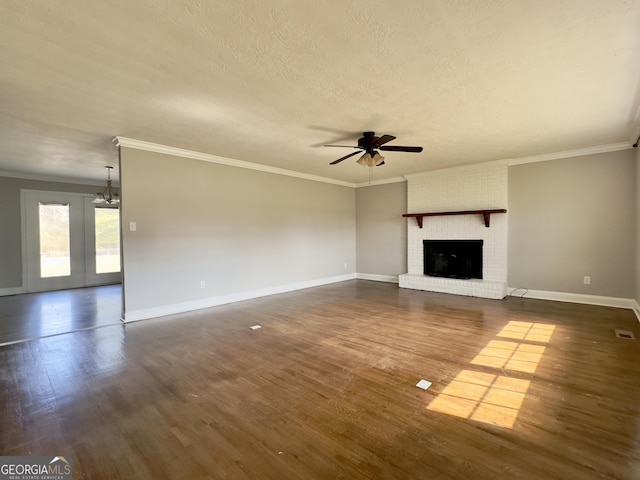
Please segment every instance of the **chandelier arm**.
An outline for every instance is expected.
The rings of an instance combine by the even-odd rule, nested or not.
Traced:
[[[107,183],[106,187],[102,191],[95,194],[94,197],[93,203],[100,203],[117,204],[120,202],[118,193],[115,190],[112,185],[112,182],[110,174],[112,166],[106,166],[108,172]]]

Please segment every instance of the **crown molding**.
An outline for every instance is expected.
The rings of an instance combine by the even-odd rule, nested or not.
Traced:
[[[235,167],[294,177],[319,182],[354,188],[357,184],[294,171],[225,157],[184,149],[119,136],[115,136],[113,142],[119,147],[124,147],[187,158]]]
[[[604,153],[624,150],[632,148],[633,141],[596,146],[566,151],[556,152],[512,159],[505,159],[433,170],[384,179],[371,182],[353,183],[305,173],[210,154],[119,136],[115,136],[112,141],[119,147],[124,147],[164,154],[253,170],[299,178],[353,188],[364,188],[379,185],[404,182],[413,177],[432,174],[441,170],[461,169],[481,165],[487,166],[504,164],[510,166]],[[34,178],[37,176],[19,177],[24,178],[52,181],[62,181],[64,180],[51,178]],[[92,182],[85,182],[78,180],[64,179],[70,183],[101,184]],[[7,174],[6,176],[19,176],[16,174]],[[0,171],[0,177],[4,173]]]
[[[632,142],[621,142],[612,144],[590,147],[566,151],[543,154],[507,160],[509,166],[540,162],[574,157],[605,153],[624,150],[632,148]]]
[[[404,175],[405,179],[427,175],[444,170],[462,169],[480,165],[487,166],[503,164],[510,166],[569,158],[624,150],[633,148],[632,146],[633,142],[621,142],[617,143],[584,148],[566,151],[556,152],[512,159],[505,159],[486,162],[445,168],[417,173]]]
[[[101,181],[95,180],[88,180],[75,178],[55,176],[23,173],[0,170],[0,177],[6,177],[18,179],[41,181],[49,182],[73,184],[95,186],[105,186],[106,179]],[[119,183],[114,180],[113,183],[116,187]]]
[[[437,169],[421,172],[403,175],[403,179],[409,180],[413,178],[418,178],[432,175],[441,172],[452,172],[459,171],[471,168],[483,167],[496,166],[509,166],[508,160],[494,160],[489,162],[474,163],[443,168]]]

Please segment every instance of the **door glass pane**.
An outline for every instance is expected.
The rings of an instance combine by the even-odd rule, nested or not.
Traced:
[[[96,274],[120,272],[120,254],[119,209],[115,208],[105,208],[95,207],[95,234]]]
[[[70,249],[69,204],[47,204],[39,203],[39,226],[40,248],[40,272],[41,278],[68,276],[71,274]]]

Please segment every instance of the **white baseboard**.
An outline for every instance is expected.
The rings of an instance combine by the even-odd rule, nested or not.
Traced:
[[[633,310],[639,322],[640,322],[640,305],[637,300],[633,300],[634,303]]]
[[[556,301],[574,303],[613,307],[631,309],[636,311],[636,315],[639,315],[640,308],[634,299],[615,297],[601,296],[585,294],[580,294],[564,292],[533,290],[529,290],[524,294],[524,298],[531,298]],[[508,295],[511,295],[514,291],[527,290],[522,288],[517,288],[508,287]],[[520,296],[519,292],[514,296]]]
[[[202,309],[271,295],[289,292],[297,290],[309,288],[355,279],[357,274],[349,274],[290,284],[249,291],[179,303],[150,308],[127,311],[123,314],[123,322],[129,323],[131,322]]]
[[[372,274],[362,273],[357,273],[356,276],[357,279],[369,280],[390,283],[394,283],[398,284],[399,280],[398,276]]]
[[[23,287],[12,287],[10,288],[0,288],[0,297],[3,296],[7,296],[19,294],[26,293],[26,289]]]

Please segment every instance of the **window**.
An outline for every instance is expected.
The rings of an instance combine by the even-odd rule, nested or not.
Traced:
[[[40,278],[46,278],[67,276],[71,276],[70,239],[69,204],[51,204],[39,203],[39,229],[40,273]]]
[[[120,272],[120,247],[119,210],[115,208],[95,207],[95,254],[96,274]]]

